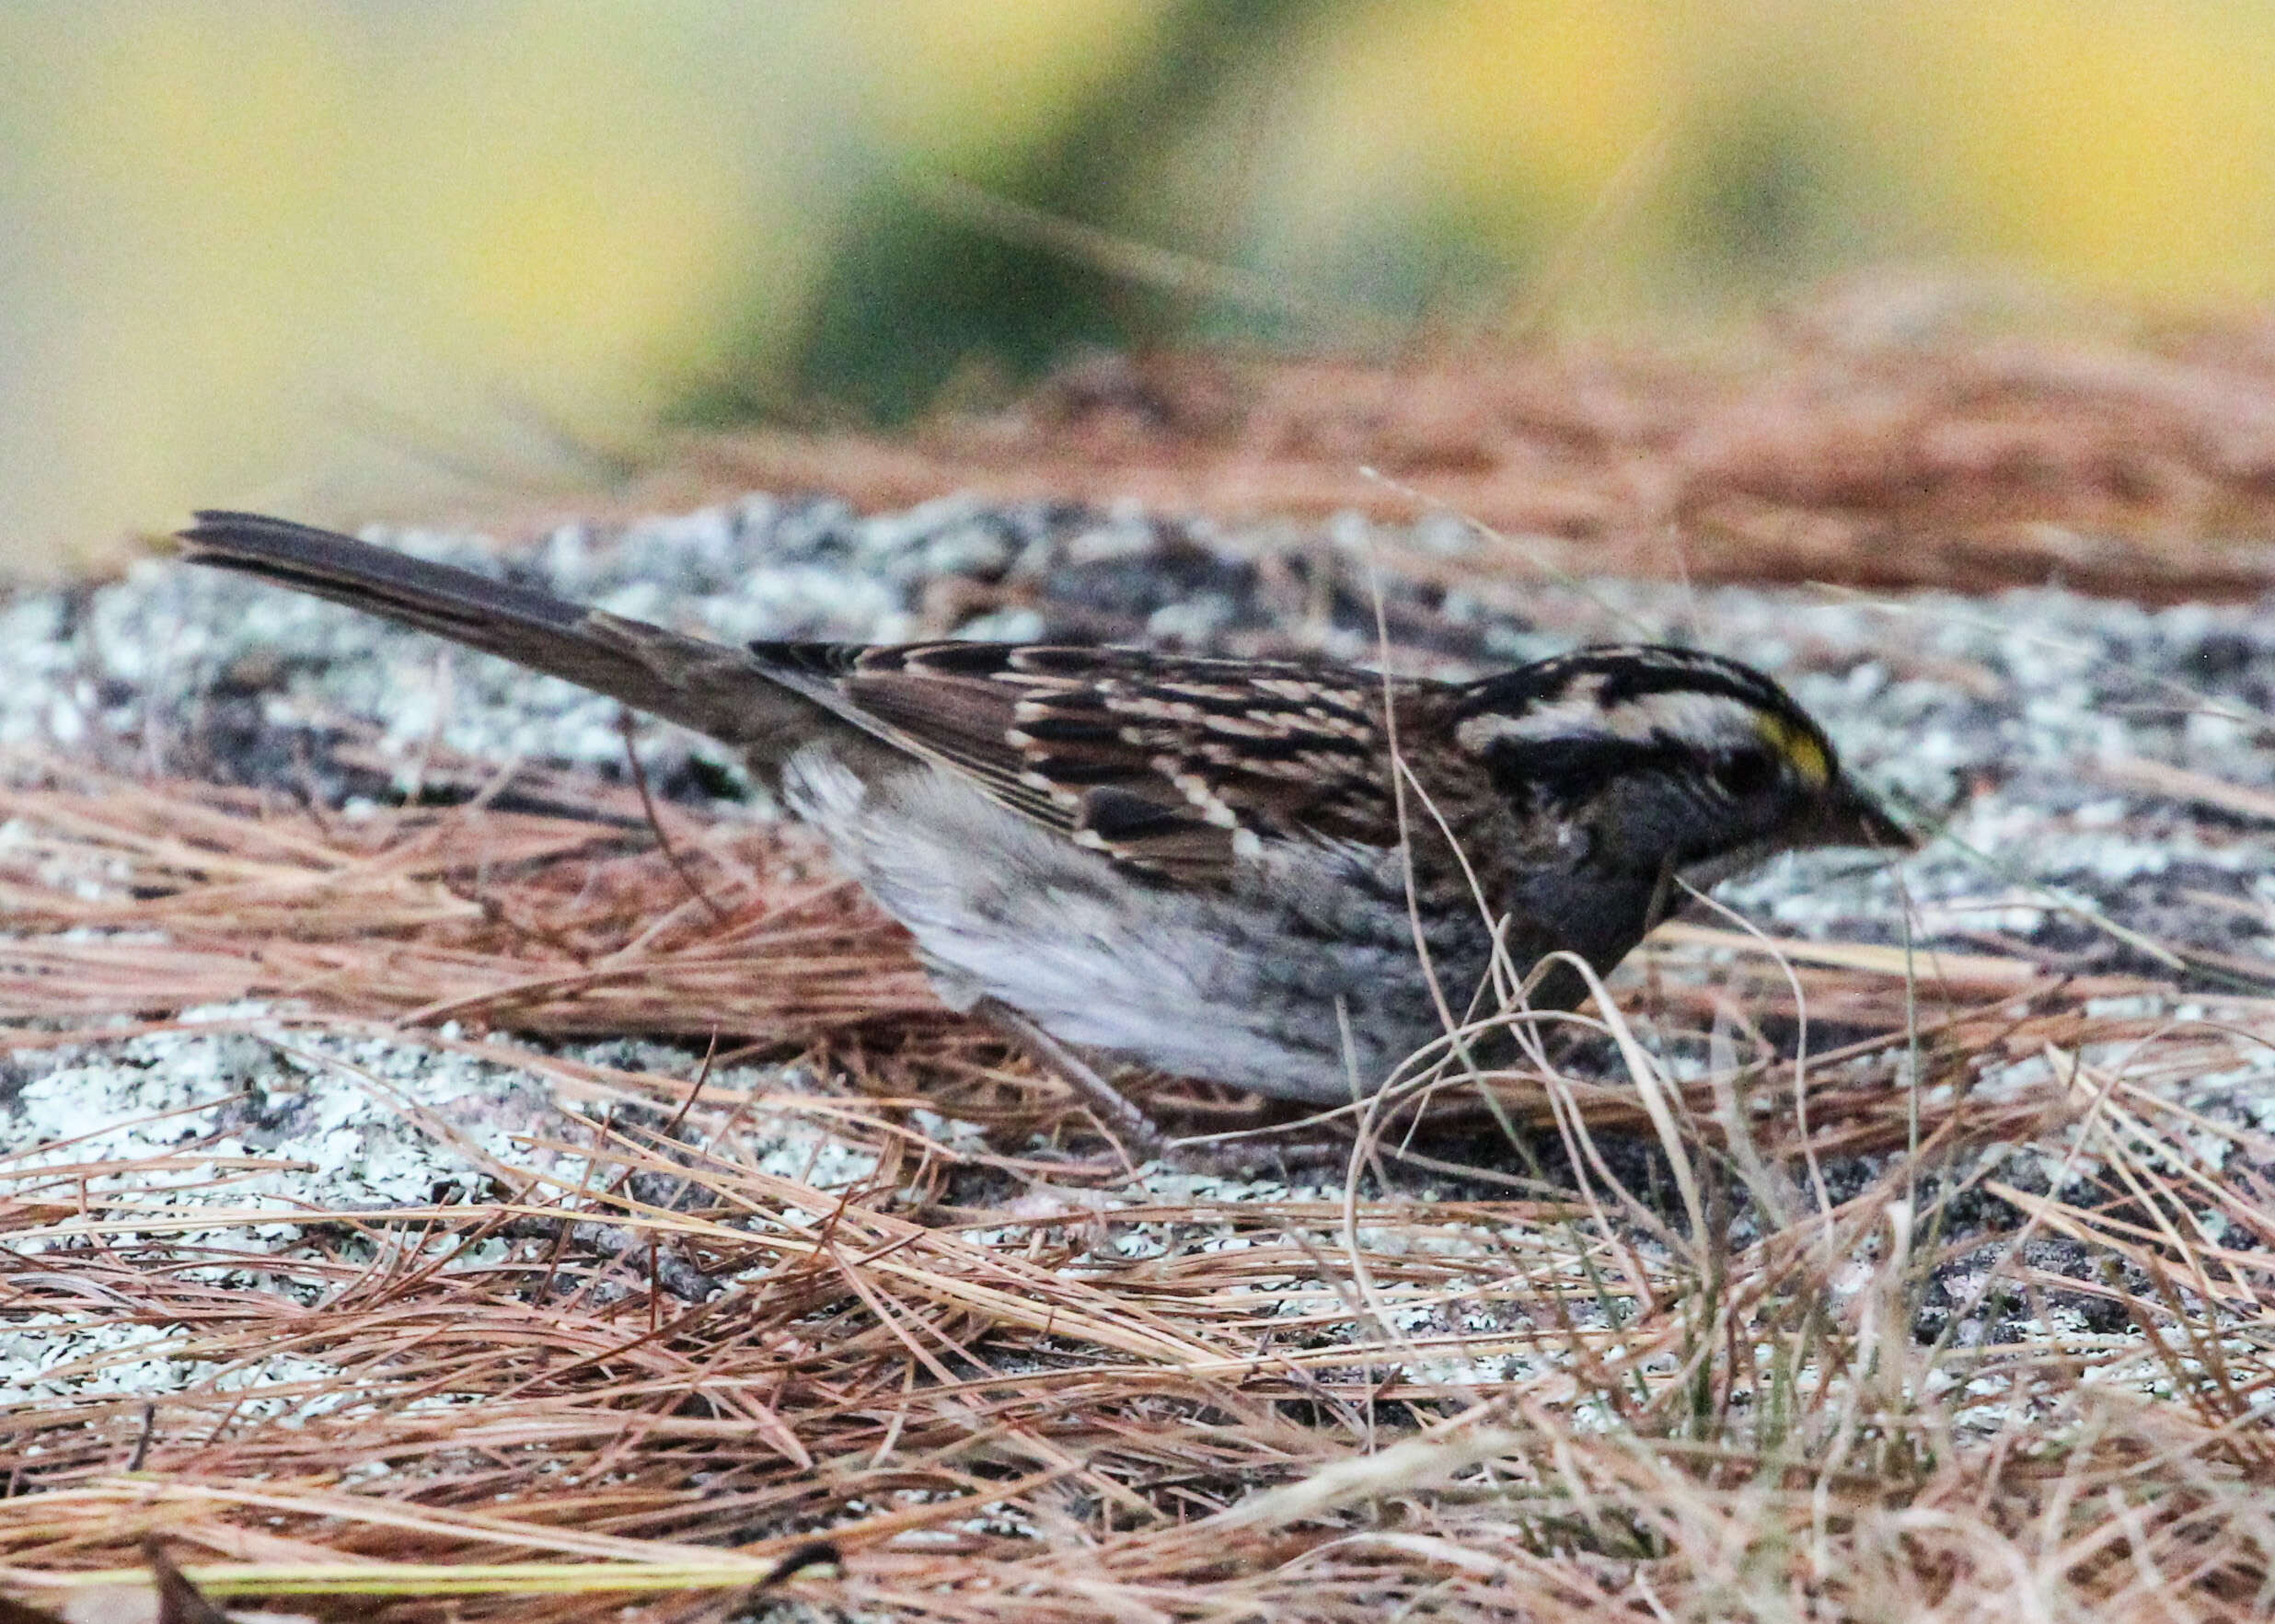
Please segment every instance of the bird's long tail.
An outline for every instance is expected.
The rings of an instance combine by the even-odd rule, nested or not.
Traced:
[[[383,548],[346,536],[258,514],[207,510],[178,537],[189,561],[242,572],[346,605],[564,679],[727,743],[775,753],[845,724],[766,676],[757,661],[743,651],[589,608],[548,593]]]

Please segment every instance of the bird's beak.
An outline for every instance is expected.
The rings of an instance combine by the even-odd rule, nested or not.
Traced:
[[[1842,777],[1829,786],[1803,825],[1796,844],[1806,847],[1865,847],[1898,854],[1917,850],[1923,843],[1916,834],[1895,820],[1875,798]]]

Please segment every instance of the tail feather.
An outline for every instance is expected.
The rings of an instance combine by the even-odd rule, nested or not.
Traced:
[[[184,559],[193,562],[243,573],[340,603],[564,679],[730,743],[782,745],[845,726],[813,703],[771,680],[749,652],[583,606],[539,590],[496,581],[467,570],[421,559],[338,534],[258,514],[206,510],[179,536]]]

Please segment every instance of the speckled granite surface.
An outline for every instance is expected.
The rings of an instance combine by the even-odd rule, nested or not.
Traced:
[[[375,538],[528,578],[609,608],[722,637],[1065,639],[1368,660],[1380,651],[1374,581],[1394,661],[1449,675],[1475,672],[1585,642],[1649,637],[1693,641],[1767,667],[1822,719],[1860,776],[1948,825],[1948,836],[1894,873],[1850,855],[1786,860],[1720,894],[1774,934],[1884,942],[1911,940],[2020,954],[2084,973],[2157,967],[2150,940],[2195,955],[2180,988],[2258,992],[2275,973],[2275,605],[2146,609],[2046,591],[1981,600],[1867,601],[1832,593],[1682,590],[1617,582],[1464,581],[1461,526],[1246,530],[1055,507],[991,509],[958,500],[864,519],[830,501],[753,498],[606,531],[567,527],[511,556],[468,536],[410,531]],[[475,759],[545,761],[618,775],[624,752],[614,704],[329,605],[156,559],[91,592],[20,593],[0,609],[0,742],[299,789],[336,802],[399,792],[435,741]],[[331,1040],[340,1066],[293,1063],[271,1042],[238,1038],[259,1010],[215,1011],[215,1034],[133,1040],[27,1057],[0,1087],[0,1148],[38,1162],[134,1158],[179,1142],[294,1162],[298,1183],[200,1186],[185,1202],[274,1203],[283,1234],[296,1203],[373,1203],[482,1178],[487,1135],[560,1124],[545,1084],[378,1034]],[[738,793],[736,767],[703,742],[653,736],[647,755],[659,788],[684,800]],[[64,1342],[54,1334],[19,1334],[0,1357],[27,1398]],[[376,723],[391,772],[330,753],[343,729]],[[2256,1120],[2273,1071],[2247,1081],[2238,1120]],[[625,1045],[586,1045],[562,1053],[618,1065]],[[810,1167],[814,1146],[790,1134],[782,1152]]]

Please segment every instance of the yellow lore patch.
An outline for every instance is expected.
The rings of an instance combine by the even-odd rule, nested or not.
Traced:
[[[1756,725],[1760,733],[1802,778],[1814,787],[1821,787],[1830,779],[1830,765],[1823,745],[1807,732],[1777,716],[1764,714],[1757,718]]]

